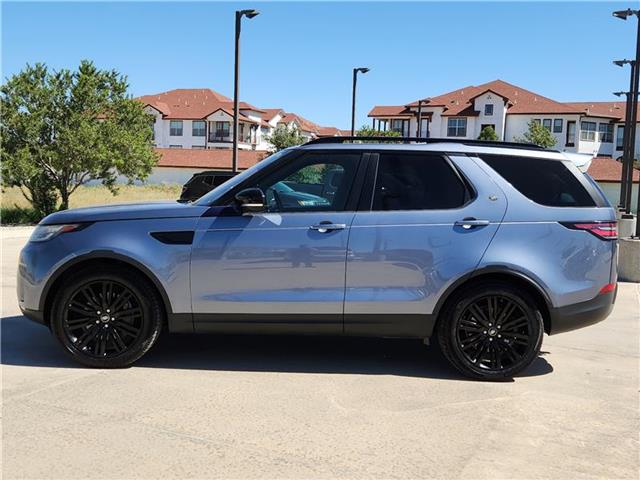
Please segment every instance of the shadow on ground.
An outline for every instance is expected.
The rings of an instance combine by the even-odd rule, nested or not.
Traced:
[[[418,340],[341,337],[287,336],[252,336],[165,334],[148,354],[136,363],[135,367],[227,371],[318,373],[340,373],[405,376],[457,380],[465,379],[451,368],[435,346],[427,348]],[[47,328],[19,316],[1,318],[1,363],[5,365],[64,368],[83,368],[67,357]],[[553,371],[553,367],[541,356],[519,377],[544,375]]]

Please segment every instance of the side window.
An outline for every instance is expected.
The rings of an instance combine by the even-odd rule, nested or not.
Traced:
[[[469,192],[459,175],[443,157],[428,154],[390,153],[381,153],[378,166],[372,209],[376,211],[449,209],[461,207],[470,197]]]
[[[277,212],[340,211],[344,210],[361,154],[337,153],[309,154],[304,156],[259,182],[258,187],[264,191],[269,212]]]
[[[486,163],[519,191],[531,200],[542,205],[557,207],[592,207],[597,205],[594,200],[576,176],[562,161],[547,159],[520,157],[515,157],[504,155],[483,155],[482,160]]]

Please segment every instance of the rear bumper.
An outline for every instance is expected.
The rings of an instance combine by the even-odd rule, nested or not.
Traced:
[[[617,285],[615,291],[605,294],[601,294],[590,300],[572,305],[550,309],[550,330],[549,335],[552,335],[582,328],[599,322],[605,319],[612,311],[617,292]]]

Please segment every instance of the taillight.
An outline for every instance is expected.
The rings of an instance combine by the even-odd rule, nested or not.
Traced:
[[[588,232],[603,240],[615,240],[618,238],[617,229],[617,222],[610,222],[561,222],[565,227],[576,230],[583,230]]]
[[[616,284],[612,283],[610,283],[604,286],[603,286],[599,292],[599,294],[606,294],[614,291],[616,287]]]

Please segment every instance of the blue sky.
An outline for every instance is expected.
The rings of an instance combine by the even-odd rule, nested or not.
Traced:
[[[359,79],[357,124],[370,123],[365,115],[374,104],[402,104],[423,97],[437,95],[456,88],[499,78],[561,101],[614,100],[611,92],[628,87],[628,70],[612,66],[611,60],[634,56],[636,20],[624,22],[611,17],[611,10],[637,6],[637,2],[577,3],[481,3],[283,2],[111,3],[2,3],[2,78],[19,71],[27,63],[44,62],[53,68],[76,67],[81,59],[93,59],[99,67],[114,68],[128,76],[132,95],[150,94],[176,88],[208,87],[232,97],[233,77],[233,11],[240,8],[257,8],[262,14],[243,23],[241,72],[241,98],[261,107],[281,107],[298,113],[320,124],[350,127],[351,69],[355,66],[370,66],[371,71]]]

